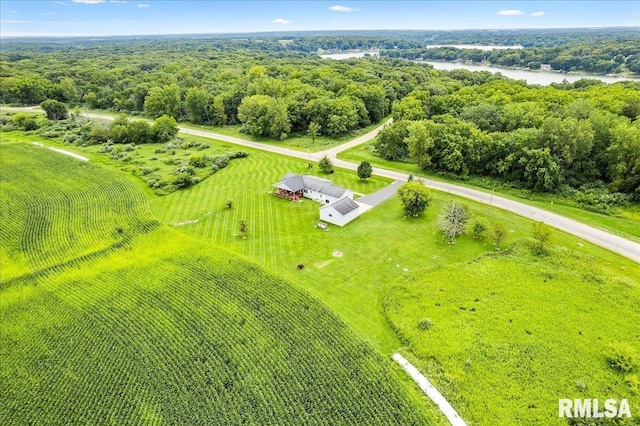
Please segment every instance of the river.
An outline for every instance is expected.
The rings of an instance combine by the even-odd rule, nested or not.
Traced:
[[[557,72],[539,71],[529,71],[513,69],[482,65],[471,65],[459,63],[430,61],[416,61],[419,63],[425,63],[431,65],[436,69],[441,70],[465,69],[471,71],[487,71],[493,73],[500,73],[506,77],[518,80],[525,80],[528,84],[547,85],[554,83],[560,83],[565,80],[571,83],[584,78],[597,79],[609,84],[626,80],[633,81],[640,81],[639,79],[635,79],[624,77],[616,77],[597,75],[588,75],[570,74]]]
[[[597,75],[577,74],[570,74],[557,72],[539,71],[529,71],[483,65],[472,65],[453,62],[423,61],[415,61],[418,63],[428,64],[439,70],[445,70],[464,69],[472,71],[487,71],[493,73],[500,73],[506,77],[518,80],[524,80],[529,84],[534,84],[546,86],[552,83],[561,83],[565,80],[571,83],[584,78],[597,79],[609,84],[622,81],[640,81],[639,79],[624,77],[617,77]],[[328,58],[338,60],[352,58],[362,58],[367,53],[372,56],[378,56],[379,52],[376,51],[364,52],[353,51],[355,52],[347,52],[319,55],[323,58]],[[490,47],[488,46],[479,46],[482,47]],[[477,45],[473,47],[479,48]]]

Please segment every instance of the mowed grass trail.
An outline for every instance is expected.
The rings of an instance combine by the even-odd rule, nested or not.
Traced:
[[[45,148],[23,143],[5,144],[1,145],[0,166],[0,238],[1,242],[0,261],[3,280],[30,272],[34,272],[124,243],[135,233],[145,232],[160,224],[152,216],[143,192],[126,178],[107,172],[103,169],[57,153],[52,153]],[[71,169],[74,173],[65,173]]]
[[[612,369],[607,361],[608,345],[613,342],[626,342],[640,352],[640,284],[638,266],[622,258],[617,268],[602,268],[594,257],[556,248],[547,256],[535,257],[525,244],[517,244],[509,254],[485,257],[475,261],[435,269],[400,280],[388,293],[385,304],[388,317],[406,346],[403,351],[453,404],[465,420],[477,425],[567,425],[567,420],[558,417],[558,399],[628,399],[634,418],[640,409],[640,390],[625,381],[632,376]],[[427,317],[432,323],[431,329],[421,330],[417,324]]]
[[[0,424],[62,424],[318,424],[409,425],[442,424],[442,417],[410,386],[396,375],[391,363],[355,335],[341,319],[305,291],[244,258],[160,225],[151,230],[134,228],[137,218],[120,217],[121,226],[129,232],[125,243],[85,256],[85,246],[73,246],[61,262],[34,275],[29,268],[11,277],[0,282]],[[3,223],[17,229],[10,221],[26,216],[33,205],[50,212],[60,207],[52,201],[38,197],[63,182],[69,183],[67,190],[90,201],[96,189],[90,176],[100,176],[108,187],[110,174],[99,175],[100,167],[70,159],[57,169],[53,181],[23,188],[26,199],[21,204],[7,194],[7,200],[14,203],[16,215],[3,216]],[[54,165],[63,156],[50,150],[4,145],[3,156],[10,155],[15,166],[32,161]],[[53,227],[103,214],[106,205],[86,202],[82,211],[70,210],[67,216],[48,215]],[[124,178],[121,190],[110,194],[111,205],[137,205],[137,186]],[[99,247],[111,230],[89,230],[79,240],[95,241],[87,247]],[[20,177],[27,182],[44,172],[37,168],[23,167]],[[29,260],[42,253],[47,265],[55,261],[45,251],[24,254]],[[0,243],[4,249],[14,240],[2,238]],[[2,182],[8,180],[2,167]]]

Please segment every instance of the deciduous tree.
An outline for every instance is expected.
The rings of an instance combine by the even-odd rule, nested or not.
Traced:
[[[440,226],[443,233],[449,244],[454,244],[457,237],[463,234],[467,222],[469,218],[469,214],[468,207],[464,204],[453,201],[450,201],[445,204],[440,221]]]
[[[53,99],[47,99],[40,104],[41,108],[45,111],[48,119],[53,120],[62,120],[67,118],[68,114],[68,110],[65,104],[57,100]]]
[[[416,217],[426,209],[430,203],[432,198],[429,191],[422,182],[412,181],[413,182],[408,182],[399,187],[398,194],[403,205],[403,207],[408,216]]]

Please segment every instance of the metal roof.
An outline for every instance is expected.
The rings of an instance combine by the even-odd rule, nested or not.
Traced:
[[[358,209],[359,207],[357,203],[348,197],[345,197],[331,204],[321,207],[321,209],[329,208],[330,207],[334,208],[337,212],[343,216],[349,213],[354,210]]]
[[[342,197],[346,192],[347,190],[332,183],[328,180],[308,175],[300,175],[292,173],[287,173],[275,186],[282,189],[286,189],[295,192],[299,191],[303,189],[307,189],[327,195],[337,198]]]

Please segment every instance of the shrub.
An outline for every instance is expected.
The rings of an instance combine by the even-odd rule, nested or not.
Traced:
[[[533,249],[535,254],[540,255],[545,254],[547,250],[547,245],[550,241],[551,232],[551,228],[543,222],[539,221],[532,225],[532,234],[535,241]]]
[[[207,161],[206,157],[202,154],[191,154],[188,160],[189,165],[194,166],[192,167],[202,168],[206,166],[207,165]]]
[[[614,342],[609,345],[607,358],[611,367],[618,370],[626,373],[631,372],[638,368],[638,355],[634,348],[629,344],[625,342]]]
[[[12,120],[15,126],[22,128],[24,128],[24,122],[30,118],[26,113],[18,113],[14,116],[13,116]]]
[[[332,163],[328,156],[324,155],[319,162],[319,167],[322,172],[326,174],[330,174],[334,172],[333,164]]]
[[[225,155],[221,156],[219,156],[213,157],[213,164],[219,168],[217,169],[221,169],[224,168],[228,165],[229,161],[229,158]]]
[[[173,185],[178,188],[185,188],[190,186],[195,183],[194,182],[194,178],[192,175],[185,173],[179,173],[173,180]]]
[[[191,175],[191,176],[195,175],[195,170],[192,166],[186,165],[184,165],[180,167],[173,173],[176,175],[184,174]]]
[[[428,318],[424,318],[420,320],[419,320],[417,326],[419,330],[425,331],[430,329],[433,325],[432,321]]]
[[[472,237],[475,239],[481,239],[483,235],[487,228],[486,224],[481,220],[477,220],[473,223],[472,228]]]
[[[39,127],[38,122],[33,118],[28,118],[23,122],[24,130],[26,131],[37,130]]]

